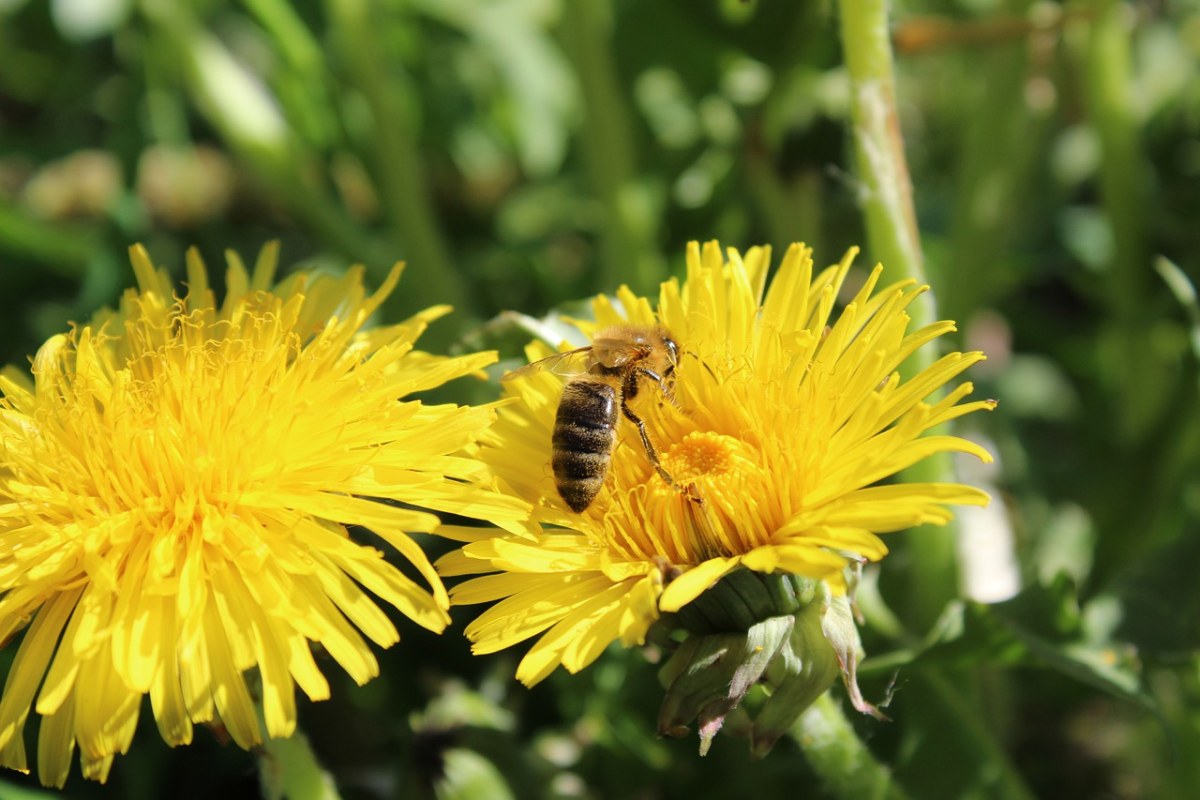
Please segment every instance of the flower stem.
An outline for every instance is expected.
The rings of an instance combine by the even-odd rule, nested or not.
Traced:
[[[843,0],[840,4],[841,40],[851,84],[852,133],[869,249],[873,259],[884,264],[884,281],[911,278],[923,284],[926,280],[910,180],[896,108],[894,62],[888,24],[886,0]],[[932,623],[946,603],[958,594],[958,575],[954,528],[922,526],[905,537],[912,556],[908,614],[922,628]],[[944,456],[929,459],[903,473],[905,481],[952,480],[950,460]],[[909,307],[913,328],[918,329],[938,319],[932,293],[928,292]],[[909,376],[923,370],[937,358],[934,348],[921,348],[906,364]]]
[[[814,771],[821,777],[830,793],[838,797],[859,800],[904,800],[908,796],[895,781],[889,769],[877,761],[858,737],[836,701],[826,692],[811,705],[792,728],[791,734],[800,746]]]
[[[851,79],[853,139],[868,241],[873,257],[884,265],[885,279],[913,278],[924,284],[925,274],[910,181],[896,109],[894,63],[888,25],[886,0],[841,0],[841,36],[845,61]],[[924,304],[909,307],[918,328],[935,320],[932,299],[927,295]]]

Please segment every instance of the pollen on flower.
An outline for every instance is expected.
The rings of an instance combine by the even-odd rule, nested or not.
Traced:
[[[119,307],[45,343],[34,359],[31,379],[10,370],[0,372],[0,624],[0,642],[26,628],[0,699],[0,766],[27,771],[23,728],[32,711],[40,717],[38,768],[43,784],[62,786],[77,750],[85,777],[104,782],[115,757],[129,749],[146,694],[165,741],[187,745],[196,724],[219,722],[242,748],[291,734],[296,725],[296,690],[317,701],[331,693],[309,643],[316,643],[360,685],[379,672],[369,641],[387,648],[400,634],[378,604],[388,604],[418,625],[439,632],[449,621],[446,592],[424,553],[406,533],[432,531],[440,522],[433,509],[512,524],[528,515],[525,502],[495,494],[486,471],[460,455],[491,422],[491,408],[425,405],[407,396],[476,371],[496,359],[490,352],[445,359],[413,351],[413,341],[445,308],[432,308],[398,325],[368,330],[363,327],[397,282],[399,266],[374,296],[364,291],[361,268],[339,278],[299,274],[273,289],[274,252],[268,248],[251,274],[231,256],[226,300],[218,305],[198,256],[189,255],[187,295],[180,297],[167,274],[154,268],[143,249],[132,250],[140,291],[128,290]],[[370,528],[408,560],[427,585],[422,585],[349,536],[347,526]],[[252,698],[244,673],[256,669],[259,698]]]
[[[703,478],[718,477],[733,468],[737,451],[741,443],[733,437],[709,431],[691,432],[681,440],[668,448],[663,459],[664,468],[678,484],[685,485],[693,483]]]
[[[855,253],[818,272],[806,247],[792,245],[770,280],[770,249],[760,247],[741,253],[711,244],[689,248],[686,280],[661,284],[657,305],[626,288],[594,302],[595,329],[628,324],[664,326],[693,358],[680,359],[674,374],[673,402],[635,407],[670,483],[657,477],[634,425],[619,421],[617,446],[601,492],[586,514],[570,514],[548,499],[555,491],[548,463],[561,384],[553,380],[510,383],[509,398],[480,452],[510,490],[536,503],[529,530],[473,539],[438,562],[444,575],[478,575],[452,589],[454,603],[499,601],[466,629],[478,652],[494,652],[527,639],[538,639],[517,671],[527,685],[543,679],[559,665],[576,672],[598,657],[610,642],[641,643],[660,614],[677,614],[705,594],[719,607],[725,595],[712,589],[742,573],[792,578],[823,591],[813,619],[849,592],[854,568],[888,553],[881,536],[923,523],[946,524],[952,505],[986,505],[987,493],[959,483],[896,481],[896,474],[937,453],[964,452],[988,461],[986,450],[967,439],[937,433],[939,426],[994,404],[968,400],[969,382],[940,394],[984,354],[951,352],[907,378],[901,368],[914,352],[955,329],[949,320],[913,330],[907,309],[926,289],[909,280],[882,286],[879,266],[836,311]],[[827,659],[831,682],[839,662],[854,664],[848,645]],[[831,654],[818,623],[815,642]]]

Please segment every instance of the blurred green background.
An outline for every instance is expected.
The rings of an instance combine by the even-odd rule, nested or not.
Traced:
[[[213,267],[228,247],[251,259],[265,240],[282,239],[283,263],[337,269],[362,261],[376,283],[396,259],[410,262],[388,318],[447,301],[459,309],[424,340],[432,350],[499,346],[511,357],[526,335],[489,321],[506,309],[534,315],[624,282],[645,293],[682,268],[685,242],[715,238],[737,247],[807,241],[825,264],[865,238],[836,3],[774,0],[196,0],[0,1],[0,363],[24,364],[44,339],[112,302],[132,280],[125,247],[141,240],[157,262],[182,274],[183,250],[194,243]],[[1200,272],[1200,2],[915,1],[894,10],[898,105],[927,267],[942,316],[959,320],[959,345],[989,353],[972,377],[1001,407],[964,427],[997,455],[997,466],[960,465],[964,478],[993,492],[991,509],[961,516],[959,564],[938,577],[959,596],[945,608],[928,608],[918,583],[920,553],[903,534],[864,595],[864,693],[878,700],[894,685],[890,724],[854,718],[860,737],[911,797],[1194,797],[1200,782],[1200,405],[1200,313],[1192,286]],[[335,699],[302,706],[301,725],[345,798],[848,796],[820,778],[794,740],[752,763],[742,742],[722,735],[702,760],[695,739],[657,740],[653,733],[660,688],[644,653],[613,651],[579,676],[557,675],[530,692],[511,680],[517,654],[473,659],[457,627],[438,639],[397,618],[404,642],[382,655],[383,676],[359,689],[328,664]],[[147,712],[130,755],[118,759],[106,788],[71,777],[68,796],[258,796],[259,760],[201,729],[193,746],[171,752],[159,739]],[[0,797],[18,797],[34,780],[0,775]],[[494,385],[454,388],[460,400],[494,397]]]

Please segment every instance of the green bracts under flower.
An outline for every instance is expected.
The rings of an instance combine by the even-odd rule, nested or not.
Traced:
[[[688,637],[660,671],[660,679],[667,689],[657,722],[660,735],[685,736],[690,722],[697,721],[702,755],[706,753],[714,736],[736,710],[740,714],[735,727],[749,736],[754,755],[765,755],[811,703],[831,686],[841,672],[856,709],[879,716],[878,710],[863,700],[855,679],[860,643],[852,612],[852,600],[846,595],[834,595],[824,583],[781,574],[764,575],[740,569],[727,576],[677,614],[663,620],[688,631]],[[762,683],[771,694],[752,719],[739,705],[756,683]]]

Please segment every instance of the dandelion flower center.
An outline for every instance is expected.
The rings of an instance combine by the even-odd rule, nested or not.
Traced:
[[[684,485],[706,478],[716,478],[734,468],[737,452],[741,444],[736,438],[713,432],[704,431],[688,433],[683,439],[669,447],[663,459],[664,467],[677,483]]]
[[[161,735],[172,746],[190,743],[195,725],[218,722],[243,749],[292,734],[296,725],[296,690],[317,701],[330,696],[330,687],[311,651],[315,642],[360,685],[379,673],[369,641],[387,648],[400,634],[375,598],[427,629],[439,631],[449,622],[447,593],[424,553],[407,533],[433,531],[440,511],[514,523],[528,515],[526,503],[494,493],[487,471],[461,455],[490,423],[492,409],[425,404],[409,396],[480,369],[495,359],[491,352],[444,358],[412,350],[415,338],[447,308],[432,308],[396,325],[363,329],[400,277],[397,266],[377,293],[367,296],[359,268],[339,278],[299,273],[271,290],[275,255],[266,250],[252,275],[231,256],[225,302],[217,305],[201,260],[189,255],[187,296],[179,297],[168,275],[154,268],[143,248],[131,251],[141,291],[126,292],[119,308],[47,341],[37,352],[30,378],[13,369],[0,372],[0,642],[26,628],[0,701],[0,766],[27,771],[24,726],[32,711],[40,717],[38,764],[42,783],[62,787],[77,749],[85,777],[105,781],[116,755],[128,751],[147,694]],[[368,529],[410,563],[428,588],[385,561],[381,549],[352,540],[348,527]],[[258,697],[252,696],[245,675],[256,669]]]
[[[484,575],[454,587],[452,598],[462,604],[499,601],[466,629],[478,652],[493,652],[538,636],[518,670],[518,678],[532,686],[561,665],[573,672],[587,666],[612,642],[639,644],[661,614],[679,611],[737,572],[776,573],[821,583],[831,599],[849,592],[848,566],[882,559],[888,550],[879,534],[950,520],[949,504],[986,505],[986,493],[957,483],[894,481],[895,474],[939,452],[965,452],[987,461],[990,455],[971,441],[932,432],[945,422],[995,405],[989,401],[963,402],[972,389],[968,382],[940,396],[937,390],[984,357],[981,353],[949,353],[906,381],[900,368],[913,352],[955,329],[950,321],[912,330],[906,309],[925,290],[909,280],[881,287],[878,266],[836,315],[837,300],[855,252],[818,274],[805,247],[792,246],[768,286],[769,249],[726,252],[715,243],[689,249],[687,280],[663,283],[656,306],[626,288],[594,302],[595,322],[579,325],[584,334],[619,325],[663,326],[696,361],[679,361],[671,404],[638,409],[669,483],[656,474],[633,426],[621,421],[622,446],[615,449],[604,487],[587,514],[575,514],[559,502],[550,469],[552,431],[563,386],[551,376],[507,384],[515,402],[505,406],[482,448],[484,458],[510,488],[537,503],[528,531],[472,539],[461,549],[438,563],[446,575]]]

